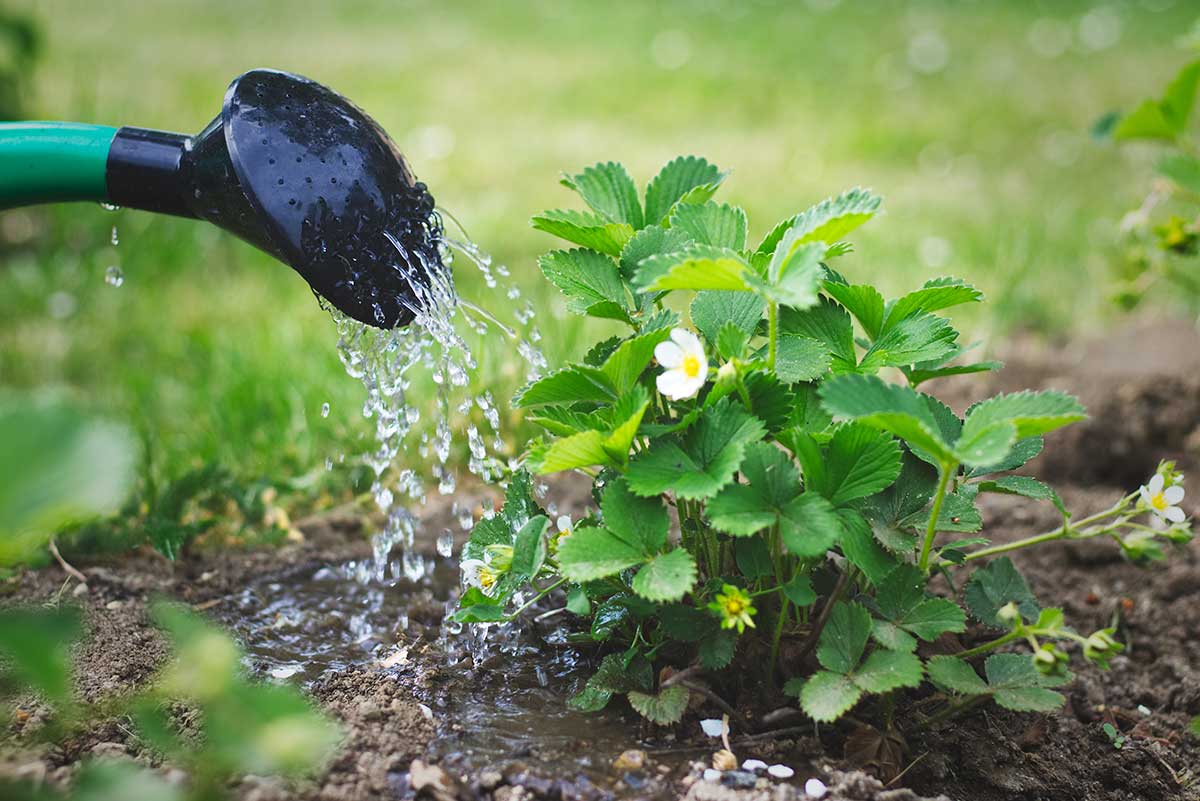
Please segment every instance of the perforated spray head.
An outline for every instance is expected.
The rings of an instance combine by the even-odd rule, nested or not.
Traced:
[[[252,70],[235,79],[227,90],[221,114],[195,137],[129,128],[119,131],[109,152],[108,177],[110,199],[120,205],[201,218],[228,230],[293,267],[317,293],[347,315],[372,326],[389,328],[410,323],[429,270],[441,269],[438,248],[440,228],[431,194],[414,176],[393,142],[376,122],[342,96],[306,78],[273,70]]]

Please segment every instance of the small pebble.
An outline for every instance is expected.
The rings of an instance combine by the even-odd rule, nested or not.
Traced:
[[[753,771],[767,770],[768,766],[764,761],[757,759],[746,759],[742,765],[742,769],[748,771]]]
[[[1148,717],[1152,715],[1152,711],[1148,707],[1144,705],[1139,705],[1137,708],[1138,712],[1144,716]]]
[[[432,709],[428,706],[422,703],[418,703],[418,707],[419,707],[422,714],[426,720],[432,721],[434,716]]]
[[[639,771],[645,768],[647,757],[646,752],[640,750],[633,749],[625,751],[619,755],[613,764],[615,770],[619,772]]]
[[[113,600],[106,603],[105,608],[108,610],[113,611],[121,609],[123,606],[123,602],[119,600]]]
[[[786,765],[778,764],[768,766],[767,771],[770,776],[780,779],[788,779],[794,776],[794,770]]]
[[[710,737],[720,737],[724,730],[724,725],[722,720],[718,719],[705,719],[700,721],[701,728],[706,735]]]
[[[712,782],[718,782],[722,776],[721,771],[711,768],[704,769],[703,777],[705,781]]]
[[[813,778],[806,781],[804,788],[806,796],[815,799],[822,799],[827,793],[829,788],[819,779]]]

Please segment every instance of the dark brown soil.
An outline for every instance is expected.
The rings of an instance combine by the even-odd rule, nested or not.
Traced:
[[[1044,604],[1063,606],[1069,623],[1084,632],[1118,622],[1122,641],[1130,646],[1106,673],[1082,666],[1067,692],[1069,705],[1058,715],[1017,715],[992,707],[923,735],[908,733],[907,773],[889,788],[844,761],[845,729],[794,728],[789,736],[754,744],[752,755],[793,765],[799,780],[819,774],[837,801],[915,801],[920,795],[966,801],[1152,801],[1199,798],[1200,741],[1188,732],[1189,720],[1200,713],[1200,560],[1195,546],[1179,550],[1167,563],[1142,569],[1126,563],[1111,543],[1054,544],[1015,557]],[[512,801],[602,797],[616,791],[627,797],[686,797],[695,801],[786,801],[804,797],[800,787],[780,782],[742,791],[696,779],[697,768],[682,758],[651,748],[646,778],[600,786],[580,777],[522,768],[519,756],[507,765],[463,768],[452,759],[440,760],[433,741],[455,727],[446,719],[448,700],[472,681],[504,680],[503,668],[468,670],[435,647],[430,616],[414,610],[406,665],[368,666],[339,671],[314,685],[313,698],[345,724],[347,741],[325,773],[305,785],[289,787],[272,780],[248,776],[236,786],[239,797],[261,801],[277,799],[476,798]],[[1053,350],[1023,343],[1010,349],[1008,369],[998,375],[929,385],[958,409],[998,389],[1059,387],[1080,394],[1092,413],[1091,421],[1056,435],[1030,471],[1056,485],[1071,508],[1084,512],[1101,508],[1147,479],[1160,458],[1176,458],[1190,475],[1200,460],[1200,338],[1188,325],[1137,327],[1093,344]],[[206,554],[175,565],[145,552],[85,568],[87,591],[77,590],[56,567],[19,576],[3,603],[40,602],[56,597],[85,609],[91,634],[77,650],[79,696],[98,701],[145,685],[166,657],[166,646],[147,620],[147,604],[156,596],[174,597],[218,617],[239,589],[266,576],[286,577],[370,554],[359,513],[344,512],[300,523],[306,539],[274,551]],[[57,747],[0,747],[0,773],[66,783],[81,758],[98,755],[150,761],[123,721],[109,719]],[[990,535],[998,541],[1023,537],[1054,526],[1054,509],[989,495],[982,506]],[[30,699],[9,729],[14,735],[37,727],[43,711]],[[586,485],[572,481],[551,489],[563,507],[586,497]],[[1111,722],[1129,738],[1115,749],[1100,726]],[[699,744],[681,729],[677,752]],[[432,508],[429,515],[448,519],[449,509]],[[176,781],[185,777],[163,765],[159,769]],[[902,730],[907,724],[902,704],[897,719]]]

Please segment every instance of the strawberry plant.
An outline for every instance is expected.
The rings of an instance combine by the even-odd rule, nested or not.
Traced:
[[[1086,416],[1077,399],[1059,392],[1017,392],[980,401],[961,416],[918,387],[932,379],[998,369],[997,362],[962,362],[965,349],[943,310],[982,301],[981,291],[955,278],[939,278],[893,300],[833,269],[852,252],[845,238],[879,211],[880,197],[854,189],[781,221],[754,245],[743,209],[711,200],[726,175],[702,158],[684,157],[668,163],[641,194],[621,164],[600,163],[562,181],[589,206],[589,211],[549,211],[533,218],[533,226],[571,243],[540,258],[541,271],[564,295],[569,312],[614,321],[625,329],[521,390],[514,402],[545,430],[510,477],[502,510],[478,522],[464,551],[464,589],[456,620],[481,625],[514,621],[529,607],[553,595],[576,623],[571,637],[602,643],[607,653],[572,705],[597,711],[621,695],[650,722],[669,725],[681,719],[694,692],[729,710],[718,692],[751,670],[795,697],[813,721],[835,721],[870,698],[890,726],[897,692],[927,683],[939,693],[927,719],[932,723],[988,701],[1016,710],[1046,710],[1060,705],[1072,654],[1103,668],[1121,648],[1111,628],[1084,635],[1071,629],[1060,610],[1040,604],[1006,553],[1056,540],[1107,537],[1135,560],[1161,558],[1168,543],[1191,537],[1179,507],[1181,477],[1166,463],[1149,483],[1102,512],[1079,518],[1041,480],[1013,473],[1042,451],[1044,435]],[[1003,493],[1055,506],[1062,522],[1048,531],[1016,542],[991,542],[975,502],[983,493]],[[582,518],[553,521],[535,498],[532,477],[572,470],[591,476],[596,507]],[[941,639],[941,655],[928,655],[922,644]],[[970,626],[972,648],[958,643]]]

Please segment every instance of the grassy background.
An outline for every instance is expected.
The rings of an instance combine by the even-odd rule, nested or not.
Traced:
[[[946,272],[981,285],[991,300],[984,312],[963,321],[969,336],[989,340],[1019,328],[1057,334],[1095,329],[1114,315],[1104,298],[1117,220],[1145,191],[1146,153],[1121,153],[1087,138],[1094,118],[1160,90],[1186,56],[1174,43],[1196,17],[1185,2],[776,2],[366,2],[70,0],[14,0],[41,24],[46,49],[33,84],[37,116],[196,132],[217,112],[227,81],[248,67],[269,66],[305,73],[345,93],[387,127],[435,195],[514,276],[539,305],[550,364],[582,353],[584,332],[540,282],[534,259],[552,243],[526,225],[532,212],[577,203],[556,181],[559,172],[603,159],[621,159],[642,182],[677,153],[698,153],[733,171],[720,196],[748,209],[754,239],[789,214],[858,183],[883,193],[888,213],[855,236],[857,250],[838,269],[894,293]],[[246,480],[293,481],[303,494],[347,485],[351,469],[324,473],[324,457],[363,452],[369,428],[359,413],[364,390],[344,374],[334,350],[334,327],[293,272],[222,233],[197,223],[81,205],[0,215],[0,386],[66,385],[107,414],[128,420],[144,434],[150,474],[169,479],[200,463],[219,463]],[[482,344],[478,382],[507,399],[522,375],[507,342]],[[481,281],[464,270],[458,276],[462,294],[486,306],[491,300]],[[119,264],[127,280],[116,290],[102,279],[109,264]],[[118,248],[107,244],[113,223],[121,234]]]

